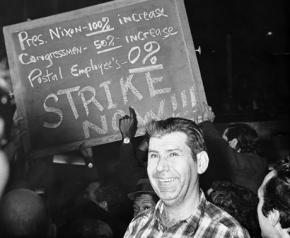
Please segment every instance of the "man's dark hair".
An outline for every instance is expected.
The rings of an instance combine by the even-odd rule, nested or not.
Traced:
[[[149,123],[148,124],[146,128],[146,135],[148,139],[151,137],[161,137],[167,134],[169,134],[173,132],[182,132],[186,134],[187,136],[187,140],[186,142],[189,147],[191,150],[194,159],[195,157],[196,159],[195,155],[202,151],[206,151],[206,148],[203,133],[200,127],[194,122],[190,120],[182,118],[168,118],[168,119],[156,121],[154,120]]]
[[[257,211],[258,199],[256,194],[247,188],[233,183],[228,181],[213,181],[211,188],[212,191],[208,194],[208,200],[217,206],[221,208],[227,212],[235,218],[242,225],[248,230],[251,237],[259,237],[260,233],[259,225],[257,215]]]
[[[41,197],[33,191],[26,189],[14,189],[4,195],[1,201],[0,208],[0,218],[1,234],[4,237],[33,237],[48,237],[49,231],[49,220],[46,208],[44,203]]]
[[[290,227],[290,162],[287,158],[287,161],[283,161],[279,163],[280,164],[274,168],[277,172],[276,176],[272,177],[267,183],[264,188],[264,203],[262,209],[263,214],[266,216],[271,210],[276,209],[280,214],[280,223],[282,228]]]
[[[256,144],[258,136],[258,135],[254,128],[253,128],[247,124],[243,123],[237,123],[229,126],[227,129],[226,135],[229,141],[235,138],[238,140],[237,149],[241,149],[241,152],[255,152],[256,150]]]

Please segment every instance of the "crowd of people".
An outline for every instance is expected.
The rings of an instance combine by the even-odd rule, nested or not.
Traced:
[[[109,238],[128,237],[251,237],[285,238],[290,236],[290,170],[289,143],[280,141],[281,136],[273,135],[274,153],[269,154],[267,149],[261,149],[258,132],[247,123],[232,123],[221,133],[214,124],[215,115],[209,105],[204,105],[204,112],[191,120],[183,118],[168,118],[164,120],[152,120],[146,127],[146,134],[141,137],[135,137],[138,123],[134,109],[129,106],[129,114],[120,118],[118,126],[123,139],[117,144],[119,151],[111,166],[115,178],[104,168],[93,163],[98,155],[98,148],[92,148],[82,145],[77,153],[93,173],[98,173],[97,180],[87,181],[76,188],[76,184],[69,181],[64,185],[60,185],[57,179],[39,188],[41,175],[56,158],[52,156],[32,160],[24,156],[21,141],[23,132],[19,130],[17,113],[11,120],[0,114],[0,231],[1,237],[105,237]],[[0,90],[7,90],[8,86],[2,79]],[[58,190],[62,194],[58,197],[49,195]],[[64,189],[75,191],[65,194]]]
[[[214,123],[215,116],[210,107],[204,104],[204,114],[192,120],[181,118],[169,118],[165,120],[154,120],[147,125],[145,136],[135,139],[138,123],[134,109],[129,107],[129,114],[119,119],[119,127],[122,139],[119,144],[119,155],[116,165],[115,181],[106,181],[101,179],[87,183],[75,194],[67,199],[67,203],[56,208],[49,204],[46,192],[35,189],[25,177],[17,175],[17,169],[28,172],[32,164],[21,157],[21,145],[18,141],[21,136],[14,136],[3,145],[0,154],[0,232],[6,237],[255,237],[290,237],[290,164],[289,153],[285,153],[270,163],[258,150],[259,137],[256,131],[247,124],[232,124],[220,133]],[[80,153],[85,161],[94,161],[93,149],[81,146]],[[4,120],[0,117],[0,136],[4,137]],[[12,129],[13,135],[22,135],[16,132]],[[52,157],[45,160],[51,161]]]

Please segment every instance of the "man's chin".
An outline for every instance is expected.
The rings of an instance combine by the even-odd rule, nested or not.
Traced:
[[[175,204],[177,200],[177,197],[175,196],[160,196],[160,198],[166,206],[171,206]]]

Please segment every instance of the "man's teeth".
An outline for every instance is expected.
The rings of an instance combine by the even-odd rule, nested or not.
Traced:
[[[171,179],[158,179],[162,182],[173,182],[174,180],[174,178],[169,178]]]

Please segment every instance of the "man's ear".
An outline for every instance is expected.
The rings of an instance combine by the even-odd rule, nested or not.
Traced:
[[[271,210],[267,216],[267,217],[272,225],[273,227],[277,225],[279,223],[280,219],[280,214],[278,210],[274,209],[272,210]]]
[[[231,139],[233,140],[228,141],[229,144],[232,149],[236,149],[238,143],[238,139],[236,138]]]
[[[208,167],[209,162],[209,158],[207,153],[206,151],[202,151],[200,152],[196,155],[197,161],[197,170],[198,174],[203,174],[206,170]]]
[[[108,211],[108,202],[106,201],[101,201],[103,202],[98,202],[98,205],[105,210]]]

